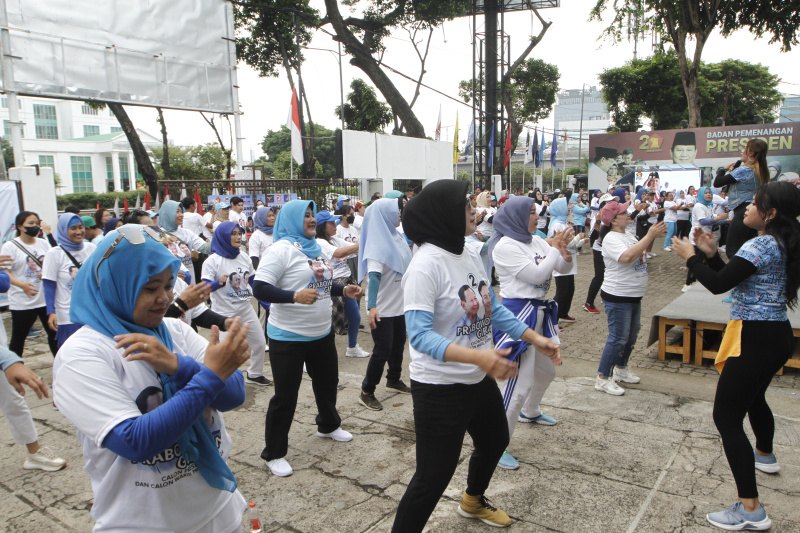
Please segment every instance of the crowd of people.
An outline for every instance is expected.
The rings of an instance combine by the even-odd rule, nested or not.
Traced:
[[[578,320],[569,313],[576,288],[577,256],[591,247],[595,272],[582,309],[595,316],[598,293],[607,318],[608,336],[594,381],[596,390],[618,397],[626,392],[618,383],[639,383],[629,365],[640,322],[654,240],[667,232],[663,250],[686,259],[687,286],[697,280],[715,294],[731,291],[731,319],[723,340],[714,416],[741,500],[707,519],[722,529],[766,529],[772,524],[758,498],[754,468],[773,474],[780,469],[772,449],[774,426],[765,393],[772,376],[789,358],[794,344],[786,308],[796,306],[800,274],[800,190],[788,182],[769,183],[763,159],[767,148],[753,141],[743,150],[741,163],[725,169],[713,181],[721,190],[658,191],[650,188],[496,195],[454,180],[435,181],[419,191],[390,191],[362,203],[340,195],[333,212],[318,209],[314,201],[294,200],[280,206],[257,206],[251,219],[241,216],[242,198],[215,203],[202,218],[192,198],[164,202],[157,213],[133,210],[118,219],[102,208],[94,217],[81,217],[70,209],[57,219],[55,235],[35,213],[24,211],[16,218],[17,236],[0,250],[0,290],[9,292],[12,325],[9,349],[0,338],[0,366],[8,378],[0,383],[0,403],[16,441],[29,449],[24,467],[52,471],[65,467],[66,461],[43,452],[28,408],[19,393],[25,385],[44,397],[49,390],[22,361],[25,340],[37,318],[47,332],[54,363],[53,405],[75,425],[93,490],[95,530],[239,531],[245,501],[226,462],[231,446],[223,414],[243,404],[246,385],[275,387],[265,415],[262,458],[274,476],[292,476],[287,450],[304,372],[310,378],[317,409],[317,437],[343,443],[353,440],[338,411],[339,363],[335,335],[347,335],[346,356],[367,358],[358,402],[369,410],[384,409],[375,392],[383,379],[388,390],[412,395],[417,467],[398,506],[392,531],[421,532],[455,472],[467,432],[474,443],[458,514],[504,528],[513,520],[486,497],[495,468],[518,469],[511,438],[517,423],[558,424],[539,405],[561,362],[560,327]],[[374,343],[371,353],[357,343],[359,327],[368,327]],[[742,427],[748,414],[757,442],[752,448]],[[402,377],[406,345],[410,353],[408,384]],[[728,263],[719,257],[727,238]],[[553,277],[556,295],[548,298]],[[726,236],[719,227],[730,221]]]

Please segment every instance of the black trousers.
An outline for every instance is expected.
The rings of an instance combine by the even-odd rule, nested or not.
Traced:
[[[9,349],[20,357],[22,357],[26,338],[37,318],[40,320],[43,328],[47,335],[49,348],[54,358],[58,350],[58,345],[56,339],[56,332],[51,330],[47,324],[48,317],[46,307],[24,310],[11,310],[12,332],[9,345]]]
[[[416,439],[416,470],[399,504],[392,531],[396,533],[413,533],[422,531],[441,496],[448,485],[458,465],[465,434],[469,433],[473,441],[474,449],[469,461],[466,492],[472,496],[483,495],[488,487],[498,462],[509,442],[508,426],[501,394],[495,380],[487,376],[478,384],[431,385],[411,381]]]
[[[570,309],[575,289],[574,281],[575,275],[566,275],[562,276],[555,276],[556,286],[556,291],[554,299],[558,305],[558,318],[566,318],[569,314]]]
[[[679,238],[688,237],[691,230],[691,220],[677,220],[677,235]]]
[[[744,416],[748,416],[756,441],[755,446],[760,452],[771,453],[773,449],[774,419],[765,397],[765,393],[775,373],[786,363],[792,352],[794,339],[790,322],[758,321],[742,321],[741,356],[727,359],[719,379],[714,402],[713,418],[721,437],[724,450],[735,480],[740,498],[757,498],[758,494],[754,465],[753,450],[743,427]]]
[[[397,381],[401,378],[403,354],[406,338],[406,328],[404,315],[392,317],[381,317],[375,329],[371,331],[374,344],[373,352],[370,358],[362,385],[362,390],[366,393],[370,394],[374,393],[376,386],[382,377],[384,368],[388,361],[387,381]]]
[[[590,283],[586,299],[586,303],[593,307],[595,300],[604,280],[605,266],[602,254],[603,253],[596,250],[592,250],[593,254],[594,276]]]
[[[732,258],[745,242],[757,236],[757,230],[747,227],[744,223],[744,217],[747,204],[741,204],[733,211],[734,215],[730,223],[726,240],[726,254],[729,260]]]
[[[319,432],[329,433],[340,427],[341,419],[336,408],[338,377],[338,358],[334,341],[334,335],[331,331],[325,338],[312,341],[285,341],[269,338],[270,351],[269,356],[273,376],[275,393],[270,401],[265,420],[265,447],[260,456],[267,461],[285,457],[288,451],[288,434],[291,427],[296,408],[299,389],[302,379],[304,362],[311,380],[318,411],[316,422]]]

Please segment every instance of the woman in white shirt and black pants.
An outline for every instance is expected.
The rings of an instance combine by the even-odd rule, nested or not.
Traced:
[[[558,363],[561,352],[556,344],[531,330],[498,302],[489,287],[490,306],[484,305],[478,288],[487,282],[487,275],[477,252],[465,246],[464,237],[475,232],[475,213],[467,199],[467,183],[442,179],[429,184],[406,205],[402,218],[406,235],[419,247],[403,278],[404,308],[411,349],[410,369],[416,439],[416,471],[399,505],[392,531],[406,533],[420,532],[450,481],[459,461],[465,434],[470,433],[475,448],[469,463],[467,487],[457,511],[462,516],[479,519],[494,526],[506,527],[512,522],[505,513],[491,505],[484,495],[498,462],[509,441],[503,400],[494,378],[507,379],[515,373],[515,366],[504,357],[510,350],[496,351],[492,345],[492,326],[508,332],[515,339],[523,338]]]

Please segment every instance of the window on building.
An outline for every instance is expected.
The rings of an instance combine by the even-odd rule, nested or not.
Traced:
[[[100,134],[99,130],[99,126],[95,125],[83,125],[83,137],[95,136]]]
[[[114,192],[114,183],[113,164],[112,157],[105,157],[106,162],[107,182],[107,192]]]
[[[0,105],[4,108],[8,108],[8,98],[3,96],[0,100]],[[18,109],[22,109],[21,100],[17,99]]]
[[[99,114],[99,110],[95,109],[90,106],[84,103],[81,107],[81,111],[83,115],[91,115],[95,116]]]
[[[10,121],[8,120],[4,120],[3,122],[4,132],[4,136],[8,139],[12,138],[11,137],[11,128]],[[21,135],[24,139],[25,136],[24,131],[24,126],[22,126],[21,129]]]
[[[56,107],[52,105],[34,104],[33,107],[34,113],[35,133],[37,139],[58,139],[58,132],[56,112]]]
[[[119,160],[120,164],[120,180],[124,191],[131,190],[129,161],[127,155],[128,154],[122,154]]]
[[[73,187],[73,192],[93,192],[91,160],[89,156],[71,156],[71,167]]]
[[[122,132],[122,127],[118,126],[111,126],[110,128],[110,132],[113,133]]]
[[[54,155],[39,155],[38,158],[40,167],[47,167],[51,168],[55,171],[54,160]]]

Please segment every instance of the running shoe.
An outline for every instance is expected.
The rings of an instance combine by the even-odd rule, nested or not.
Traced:
[[[754,447],[755,468],[763,472],[772,474],[776,473],[780,470],[780,466],[778,465],[777,460],[773,452],[767,456],[763,456],[757,453]]]
[[[556,419],[546,414],[542,413],[535,417],[529,417],[520,412],[518,418],[518,422],[525,423],[536,423],[542,425],[551,426],[557,423]]]
[[[576,318],[573,316],[568,315],[564,317],[559,317],[557,321],[567,323],[572,323],[576,322]]]
[[[611,395],[620,396],[625,394],[625,390],[618,386],[613,378],[604,379],[599,376],[596,378],[595,389],[606,393]]]
[[[614,367],[612,379],[615,381],[635,384],[641,381],[640,377],[639,377],[634,374],[627,368],[619,367]]]
[[[750,513],[746,512],[742,503],[737,501],[729,508],[719,512],[707,514],[706,517],[709,523],[719,528],[731,531],[746,530],[766,530],[770,528],[772,523],[765,511],[763,504],[759,503],[759,507],[754,512]]]
[[[584,310],[592,314],[597,314],[600,312],[597,308],[592,305],[588,303],[585,303],[583,307]]]
[[[388,379],[386,387],[405,394],[410,394],[412,389],[401,380],[394,380],[390,381]]]
[[[515,470],[519,468],[519,463],[508,451],[504,451],[504,452],[499,461],[498,466],[503,469],[510,470]]]
[[[366,394],[362,392],[360,395],[359,400],[360,403],[370,410],[379,411],[383,409],[382,404],[375,398],[374,394]]]

